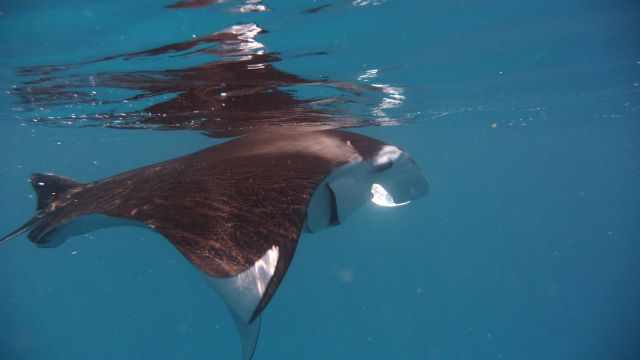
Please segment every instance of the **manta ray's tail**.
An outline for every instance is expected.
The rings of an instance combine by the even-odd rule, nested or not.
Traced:
[[[51,174],[43,174],[37,173],[32,175],[30,181],[37,195],[37,205],[36,214],[27,222],[15,230],[0,238],[0,243],[18,236],[30,230],[28,237],[33,241],[37,241],[45,233],[55,227],[51,218],[52,212],[48,210],[51,204],[70,190],[80,187],[82,184],[67,178]]]

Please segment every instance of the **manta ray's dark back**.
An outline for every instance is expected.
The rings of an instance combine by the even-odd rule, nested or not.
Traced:
[[[370,155],[383,144],[379,141],[353,133],[333,131],[312,132],[288,130],[273,131],[243,137],[179,158],[133,170],[99,181],[80,185],[70,180],[63,181],[58,177],[35,177],[32,181],[40,196],[40,211],[31,224],[30,238],[35,242],[45,243],[47,234],[58,225],[79,217],[97,213],[141,222],[165,236],[195,265],[207,274],[220,277],[233,276],[252,266],[273,245],[280,246],[280,263],[275,274],[282,276],[292,255],[305,220],[306,208],[313,191],[332,170],[345,164],[361,153]]]
[[[142,224],[162,234],[190,261],[207,275],[230,307],[241,334],[245,359],[249,359],[254,350],[259,328],[259,317],[277,290],[292,260],[301,232],[307,228],[314,231],[328,225],[335,225],[350,211],[369,199],[373,177],[384,183],[384,174],[395,168],[402,172],[401,158],[415,176],[409,178],[409,197],[414,198],[425,193],[426,184],[413,161],[397,148],[366,136],[337,130],[311,131],[295,127],[250,134],[179,158],[143,167],[91,183],[81,183],[55,175],[37,174],[30,179],[38,195],[37,214],[20,228],[1,239],[0,242],[25,232],[34,243],[46,246],[51,244],[57,227],[97,215]],[[394,205],[389,194],[376,193],[382,200]]]

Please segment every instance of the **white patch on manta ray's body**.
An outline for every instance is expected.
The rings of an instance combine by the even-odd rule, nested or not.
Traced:
[[[403,152],[398,147],[391,145],[384,145],[376,155],[373,159],[374,165],[378,166],[389,162],[393,162],[401,156]]]
[[[227,278],[219,278],[209,277],[210,283],[222,297],[230,310],[239,332],[244,360],[250,360],[255,350],[256,344],[260,329],[260,317],[256,318],[253,322],[250,322],[252,316],[266,290],[269,283],[275,271],[279,256],[279,246],[273,245],[252,267],[241,273],[233,277]]]
[[[410,201],[400,202],[402,203],[396,203],[392,195],[380,184],[374,183],[371,188],[371,192],[372,196],[371,201],[375,204],[379,206],[386,207],[397,207],[406,205],[410,203]]]
[[[234,277],[226,278],[211,278],[212,283],[215,288],[222,296],[235,315],[244,321],[248,322],[264,293],[271,278],[274,274],[278,259],[279,253],[279,247],[275,245],[270,249],[252,267]]]

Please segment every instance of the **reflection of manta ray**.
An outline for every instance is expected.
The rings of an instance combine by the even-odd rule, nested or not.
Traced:
[[[116,225],[118,220],[150,227],[171,241],[180,252],[204,273],[229,306],[241,335],[244,360],[250,359],[254,352],[260,325],[260,316],[279,286],[293,257],[301,231],[314,232],[342,223],[354,210],[370,200],[381,206],[398,206],[424,195],[427,190],[427,183],[418,167],[408,154],[396,147],[362,135],[337,130],[311,131],[288,129],[255,133],[179,158],[129,171],[103,180],[81,184],[70,179],[51,175],[35,174],[31,180],[38,197],[37,214],[24,225],[0,240],[6,240],[28,231],[29,240],[41,246],[54,246],[71,233],[85,232],[101,227]],[[53,231],[65,223],[69,225]]]
[[[197,8],[213,5],[218,5],[226,2],[229,0],[182,0],[167,6],[165,8],[174,9]],[[236,5],[231,11],[244,13],[247,12],[263,12],[268,11],[268,7],[266,5],[262,4],[262,0],[245,0],[242,5]]]
[[[349,96],[359,95],[365,92],[380,93],[379,88],[323,79],[308,79],[279,69],[273,64],[283,60],[279,54],[265,51],[264,45],[255,39],[266,31],[253,23],[235,25],[210,35],[146,50],[108,56],[93,60],[63,65],[36,66],[20,68],[19,75],[27,77],[37,77],[11,90],[23,106],[33,109],[47,109],[66,106],[86,105],[80,116],[74,113],[67,116],[37,118],[37,122],[64,125],[73,124],[124,128],[185,129],[202,131],[213,137],[230,137],[271,126],[289,125],[340,128],[373,125],[373,121],[345,115],[332,106],[348,102]],[[170,56],[174,59],[213,54],[221,59],[180,68],[128,71],[104,71],[88,75],[64,73],[73,70],[77,71],[86,66],[108,62],[156,59],[161,56]],[[330,91],[339,96],[316,96],[304,99],[299,98],[294,90],[308,89]],[[126,95],[114,95],[113,90],[122,90]],[[319,55],[324,53],[317,52],[298,55],[303,56]]]
[[[168,8],[174,9],[189,8],[193,8],[204,7],[210,5],[219,4],[225,1],[223,0],[182,0],[170,5],[165,6]]]

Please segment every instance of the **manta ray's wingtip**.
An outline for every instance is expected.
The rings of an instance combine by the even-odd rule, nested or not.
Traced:
[[[41,219],[38,215],[34,216],[34,217],[18,228],[7,234],[1,237],[0,238],[0,244],[19,236],[24,233],[28,231]]]
[[[35,215],[25,223],[15,230],[1,237],[0,238],[0,243],[3,243],[24,233],[31,230],[29,237],[32,241],[37,241],[48,231],[59,224],[52,222],[45,209],[54,201],[64,193],[72,189],[79,187],[81,184],[69,178],[58,176],[53,174],[39,173],[33,173],[29,180],[37,196],[37,206]]]
[[[243,360],[252,360],[255,354],[257,347],[257,343],[260,335],[261,325],[261,320],[262,319],[258,318],[253,321],[249,323],[241,323],[239,319],[235,319],[236,324],[239,332],[242,350],[242,356]]]
[[[27,230],[25,226],[24,225],[19,228],[1,237],[0,238],[0,244],[1,244],[8,241],[9,240],[18,236]]]

